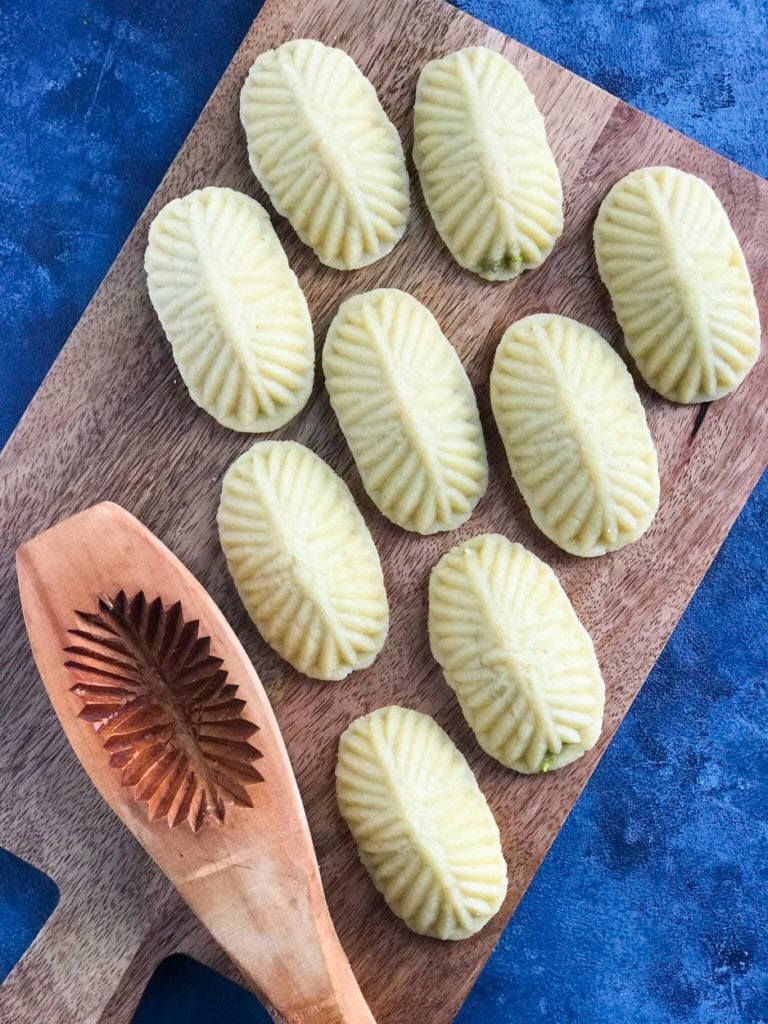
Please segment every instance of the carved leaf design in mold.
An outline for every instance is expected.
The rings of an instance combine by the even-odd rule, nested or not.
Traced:
[[[150,821],[166,818],[171,829],[186,820],[194,833],[212,819],[224,823],[228,805],[253,807],[248,788],[263,779],[253,764],[263,755],[248,741],[259,728],[244,717],[245,701],[237,697],[237,686],[229,682],[221,659],[210,653],[210,638],[200,635],[198,620],[185,621],[180,601],[167,608],[159,597],[149,602],[142,591],[129,599],[122,590],[113,598],[101,594],[96,612],[77,611],[78,627],[68,630],[74,642],[65,648],[67,668],[77,680],[71,690],[84,702],[80,717],[92,723],[102,740],[112,767],[120,771],[122,784],[131,789],[136,799],[147,804]]]

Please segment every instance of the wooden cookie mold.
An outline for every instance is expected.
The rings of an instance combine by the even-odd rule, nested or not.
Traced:
[[[64,731],[94,786],[174,885],[253,988],[285,1024],[375,1024],[338,939],[327,908],[304,809],[277,723],[256,671],[215,603],[175,556],[131,515],[112,503],[103,503],[71,517],[22,545],[17,552],[17,569],[23,612],[37,666]],[[68,828],[87,836],[89,819],[68,822]],[[120,901],[114,908],[115,926],[121,925]],[[116,844],[104,854],[118,858],[120,847]]]

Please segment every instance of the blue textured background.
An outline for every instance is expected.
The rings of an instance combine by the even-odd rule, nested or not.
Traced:
[[[768,693],[768,549],[768,477],[764,477],[510,924],[458,1020],[463,1024],[677,1024],[768,1024]],[[256,0],[92,0],[5,0],[0,10],[0,246],[4,285],[0,303],[0,440],[5,440],[105,272],[259,8]],[[768,171],[767,5],[763,0],[624,0],[462,0],[461,7],[764,176]],[[160,967],[138,1011],[137,1024],[236,1024],[267,1020],[246,993],[177,956]],[[55,902],[54,888],[9,855],[0,853],[0,977],[7,973]]]

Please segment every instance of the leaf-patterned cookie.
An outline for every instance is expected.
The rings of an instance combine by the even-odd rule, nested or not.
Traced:
[[[415,932],[445,940],[459,940],[478,932],[499,909],[507,889],[507,873],[496,822],[468,764],[443,730],[428,715],[391,705],[352,722],[340,739],[336,777],[338,805],[357,844],[362,861],[392,911]]]
[[[407,293],[394,289],[380,289],[350,298],[342,304],[329,329],[323,352],[323,369],[331,403],[348,442],[367,492],[384,515],[401,527],[423,534],[454,529],[467,520],[486,488],[488,472],[486,452],[474,392],[457,355],[428,309]]]
[[[259,442],[232,464],[224,477],[218,520],[220,538],[230,571],[241,598],[264,640],[299,671],[317,679],[336,680],[372,663],[383,646],[388,631],[388,605],[378,553],[364,521],[346,485],[321,458],[297,442]]]
[[[301,410],[310,395],[314,371],[314,342],[308,306],[265,211],[255,200],[228,188],[209,187],[169,202],[152,221],[145,258],[149,295],[171,345],[176,363],[193,400],[225,426],[243,432],[270,431],[283,425]]]
[[[414,113],[414,157],[426,202],[438,232],[458,264],[488,280],[507,280],[543,263],[563,229],[562,189],[558,170],[547,142],[543,119],[521,74],[500,53],[481,47],[467,48],[427,63],[418,80]]]
[[[598,333],[575,320],[552,314],[532,314],[508,327],[496,352],[491,377],[491,403],[513,476],[538,527],[555,543],[570,553],[586,557],[612,552],[639,538],[651,523],[659,503],[659,480],[656,451],[647,425],[646,416],[630,375],[620,357]]]
[[[429,587],[429,634],[432,651],[483,749],[503,764],[522,773],[544,772],[570,764],[595,744],[601,731],[604,702],[604,685],[591,640],[552,570],[529,551],[499,535],[485,534],[454,548],[442,557],[431,573]]]
[[[750,277],[741,248],[722,206],[712,189],[698,177],[670,167],[649,167],[633,171],[613,186],[601,206],[594,228],[594,245],[600,275],[608,290],[629,351],[648,385],[672,402],[695,403],[721,398],[739,385],[758,358],[760,347],[759,316]]]
[[[322,263],[334,268],[348,270],[366,266],[390,252],[404,232],[409,210],[409,181],[400,137],[380,105],[375,89],[345,52],[313,40],[293,40],[260,55],[252,66],[241,93],[240,114],[246,134],[251,167],[279,213],[286,216],[303,242],[312,248]]]

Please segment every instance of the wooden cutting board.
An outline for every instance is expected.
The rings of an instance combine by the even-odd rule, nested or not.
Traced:
[[[534,527],[511,480],[489,411],[487,382],[494,349],[506,324],[536,310],[556,311],[587,322],[624,350],[591,254],[591,225],[600,201],[613,181],[637,166],[668,162],[700,175],[715,187],[741,239],[766,321],[768,292],[768,184],[438,0],[393,0],[373,6],[362,0],[269,0],[2,455],[2,576],[0,620],[4,658],[0,770],[5,798],[0,804],[0,842],[51,875],[61,888],[61,902],[34,945],[0,990],[0,1019],[9,1024],[127,1022],[151,970],[166,954],[180,949],[230,973],[221,954],[93,790],[64,739],[35,671],[22,627],[12,559],[20,540],[105,497],[121,503],[151,528],[205,584],[233,624],[269,690],[303,793],[331,908],[343,943],[379,1024],[448,1024],[456,1011],[765,465],[768,430],[768,360],[765,355],[736,393],[706,409],[667,404],[639,383],[661,459],[661,511],[644,539],[615,555],[584,562],[556,550]],[[457,348],[478,392],[491,465],[491,487],[468,524],[454,534],[422,539],[387,524],[363,492],[319,378],[310,404],[279,436],[304,441],[342,474],[360,503],[382,555],[392,610],[391,637],[375,666],[335,685],[302,679],[265,647],[238,602],[218,544],[214,519],[222,474],[252,440],[220,427],[189,400],[147,296],[141,263],[150,219],[168,199],[208,184],[229,185],[265,200],[248,168],[237,97],[249,65],[260,51],[302,34],[344,47],[370,77],[410,151],[412,97],[419,69],[428,59],[470,43],[502,50],[523,72],[542,110],[565,189],[566,231],[545,266],[513,283],[490,285],[461,271],[449,258],[428,217],[416,186],[407,236],[389,257],[349,275],[322,267],[281,220],[276,226],[310,303],[319,345],[340,300],[378,285],[407,289],[428,305]],[[429,653],[426,634],[426,578],[439,555],[459,539],[493,529],[525,544],[554,567],[595,641],[608,689],[605,727],[599,746],[576,764],[552,775],[524,778],[502,768],[480,752]],[[388,912],[363,871],[334,805],[332,775],[338,736],[352,717],[394,701],[432,713],[465,752],[500,823],[511,879],[503,910],[479,936],[457,945],[414,936]]]

